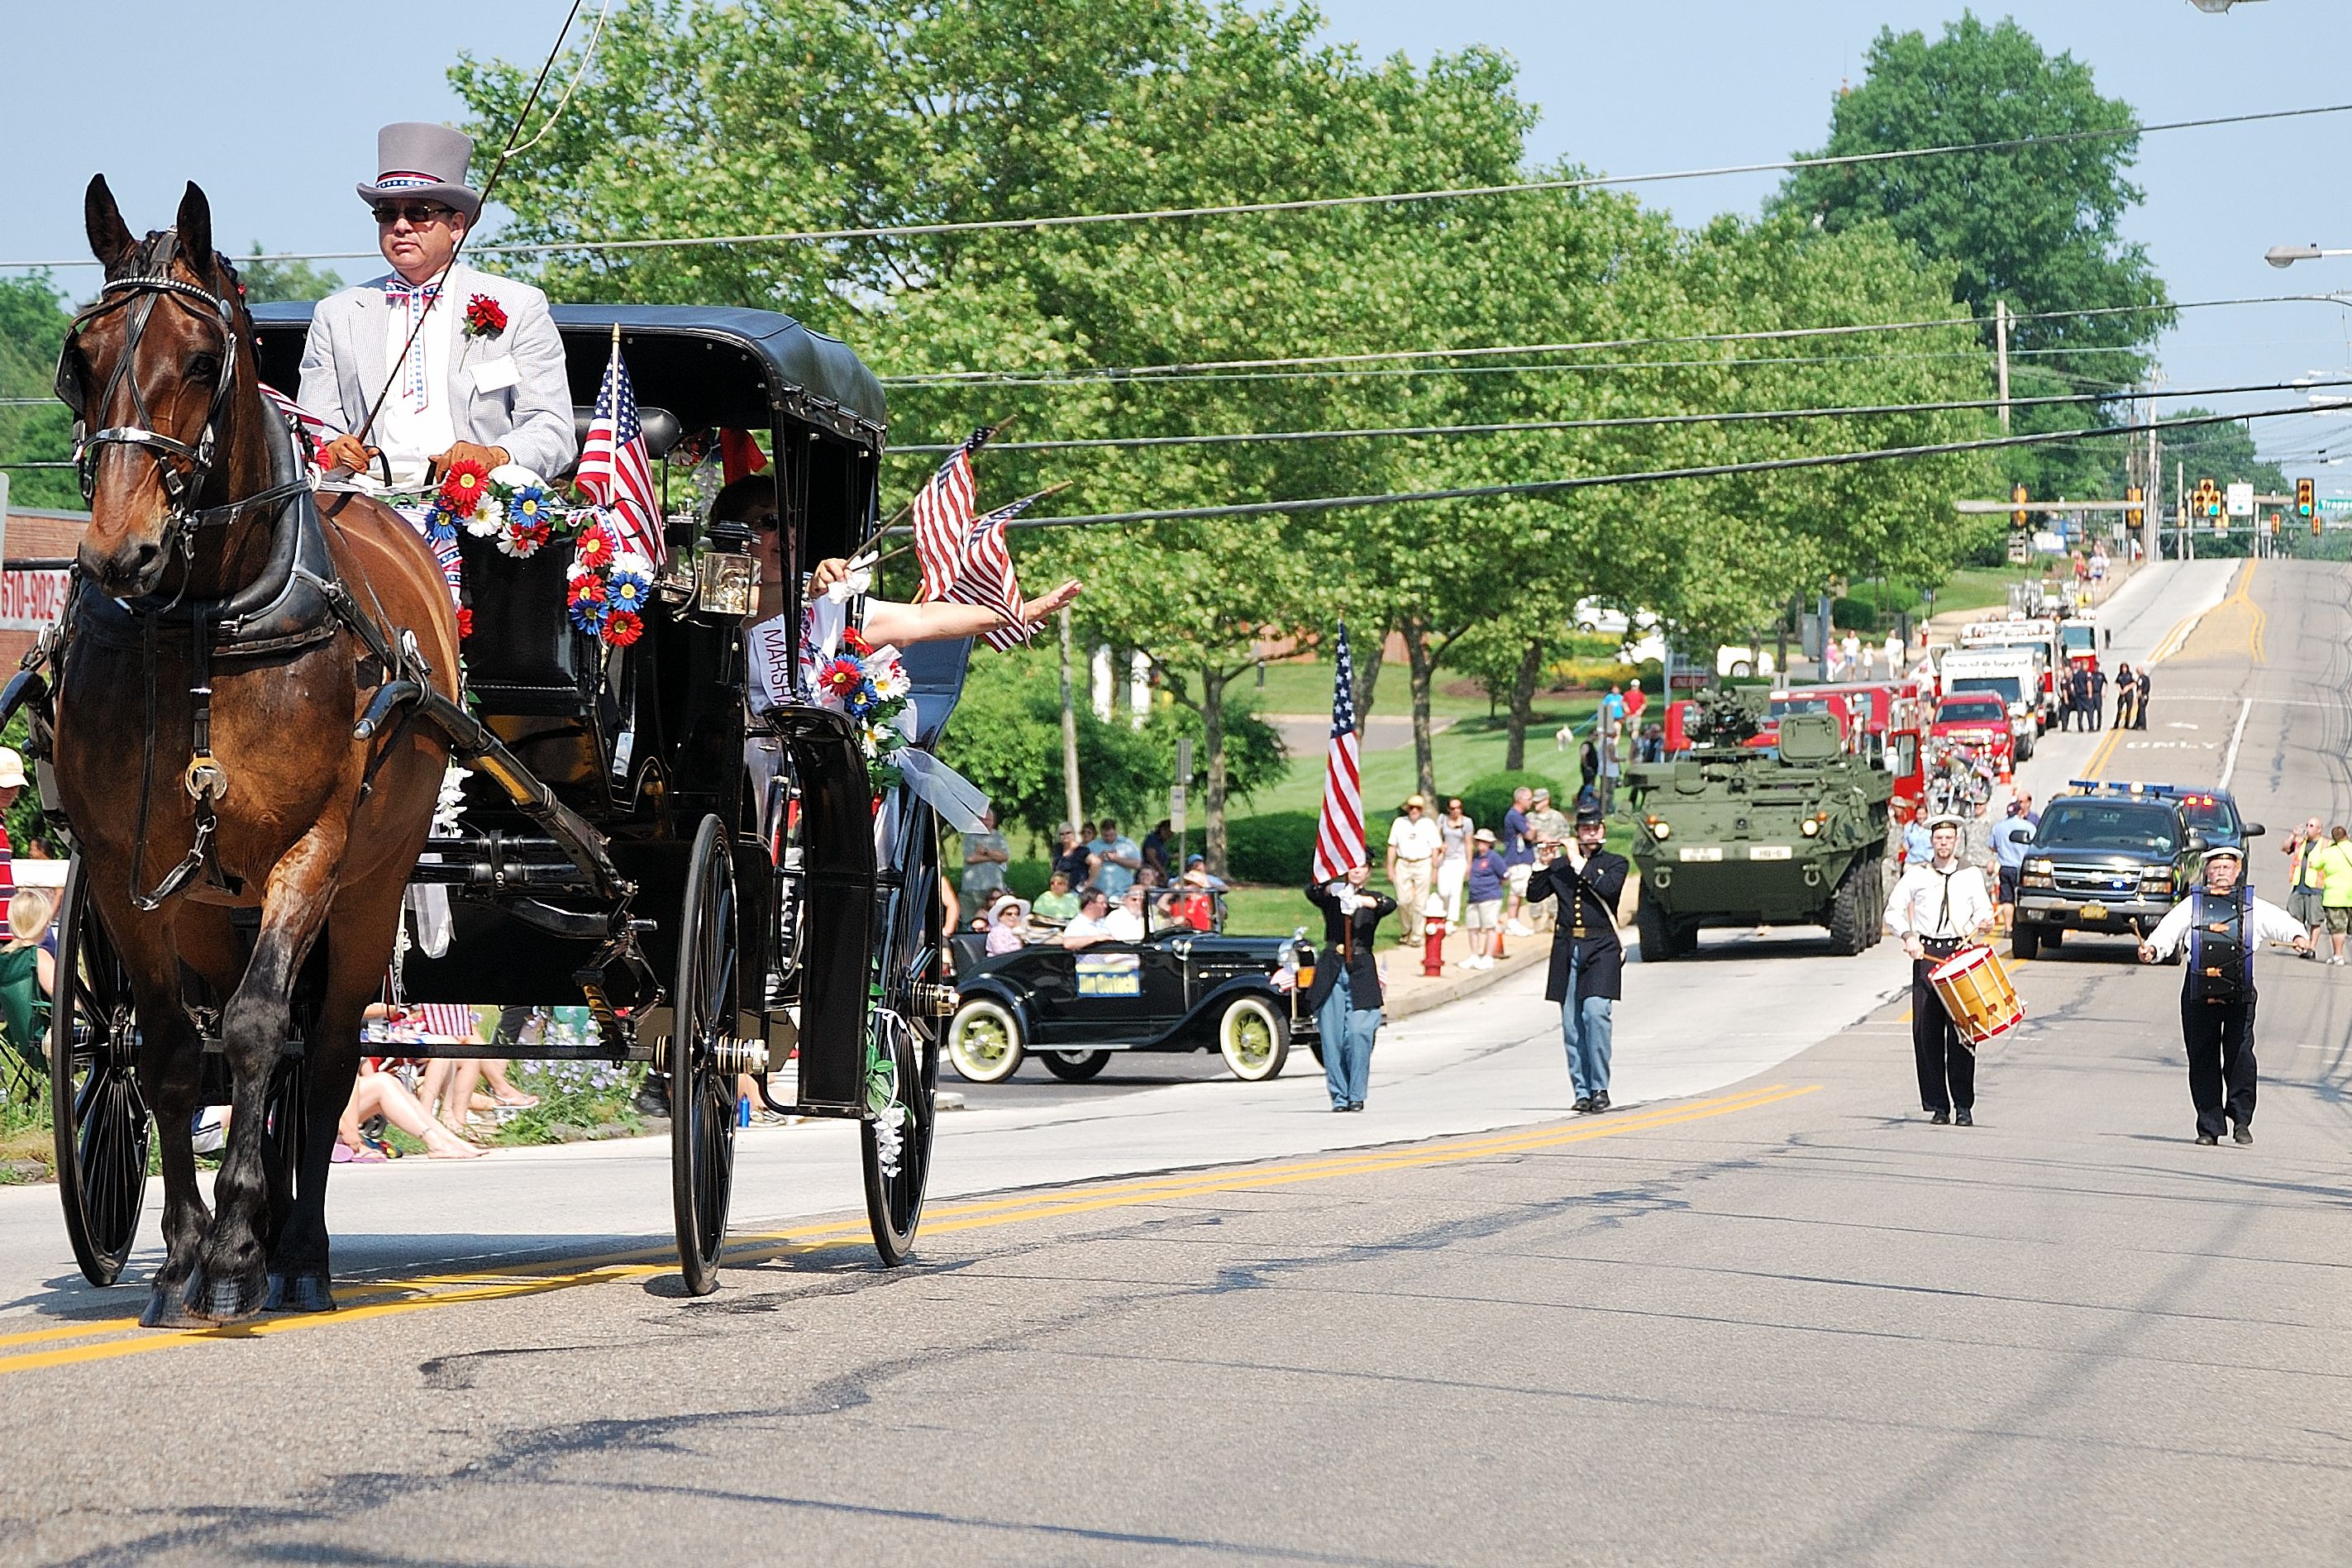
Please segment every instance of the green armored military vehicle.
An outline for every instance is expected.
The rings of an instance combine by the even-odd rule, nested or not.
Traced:
[[[1627,770],[1627,812],[1633,826],[1632,857],[1640,874],[1639,928],[1643,961],[1655,962],[1693,952],[1703,925],[1817,925],[1828,927],[1836,952],[1855,954],[1879,940],[1886,889],[1882,883],[1892,779],[1886,771],[1843,749],[1837,718],[1826,713],[1788,714],[1780,719],[1776,747],[1755,746],[1763,697],[1717,687],[1693,704],[1689,751],[1670,761],[1635,765]]]

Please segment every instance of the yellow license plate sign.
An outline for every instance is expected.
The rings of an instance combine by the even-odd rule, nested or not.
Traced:
[[[2105,904],[2095,903],[2086,903],[2081,906],[2079,913],[2081,918],[2087,921],[2101,921],[2106,918],[2108,911]]]

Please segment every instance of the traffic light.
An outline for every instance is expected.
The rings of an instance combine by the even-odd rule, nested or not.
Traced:
[[[2010,517],[2014,529],[2024,529],[2030,525],[2031,516],[2026,507],[2030,497],[2027,486],[2021,483],[2013,486],[2012,499],[2015,507]]]
[[[2138,486],[2127,486],[2126,499],[2128,506],[2124,517],[2128,528],[2139,528],[2144,523],[2143,491]]]
[[[2202,476],[2197,483],[2191,497],[2191,510],[2193,516],[2218,522],[2222,517],[2224,495],[2210,476]]]
[[[2316,517],[2315,491],[2315,481],[2308,477],[2296,479],[2294,496],[2295,515],[2305,519]]]

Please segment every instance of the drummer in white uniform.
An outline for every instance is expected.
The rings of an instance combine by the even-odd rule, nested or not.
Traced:
[[[1973,1125],[1974,1058],[1931,982],[1932,969],[1990,926],[1996,915],[1980,869],[1958,858],[1963,820],[1948,813],[1929,820],[1931,861],[1907,866],[1896,884],[1884,917],[1913,959],[1912,1028],[1921,1102],[1935,1124]]]

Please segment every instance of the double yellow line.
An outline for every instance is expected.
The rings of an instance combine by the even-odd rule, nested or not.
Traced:
[[[1112,1181],[931,1207],[925,1215],[924,1235],[975,1230],[1200,1197],[1515,1155],[1678,1125],[1751,1110],[1813,1092],[1819,1086],[1774,1085],[1696,1101],[1670,1103],[1607,1117],[1385,1149],[1347,1151],[1285,1161]],[[95,1320],[1,1336],[0,1375],[340,1326],[428,1310],[521,1298],[673,1272],[676,1260],[666,1249],[647,1248],[475,1272],[424,1275],[345,1286],[336,1313],[267,1317],[246,1324],[203,1330],[142,1330],[134,1317]],[[729,1267],[743,1267],[826,1249],[870,1243],[867,1226],[858,1218],[743,1235],[731,1243],[724,1260]]]

